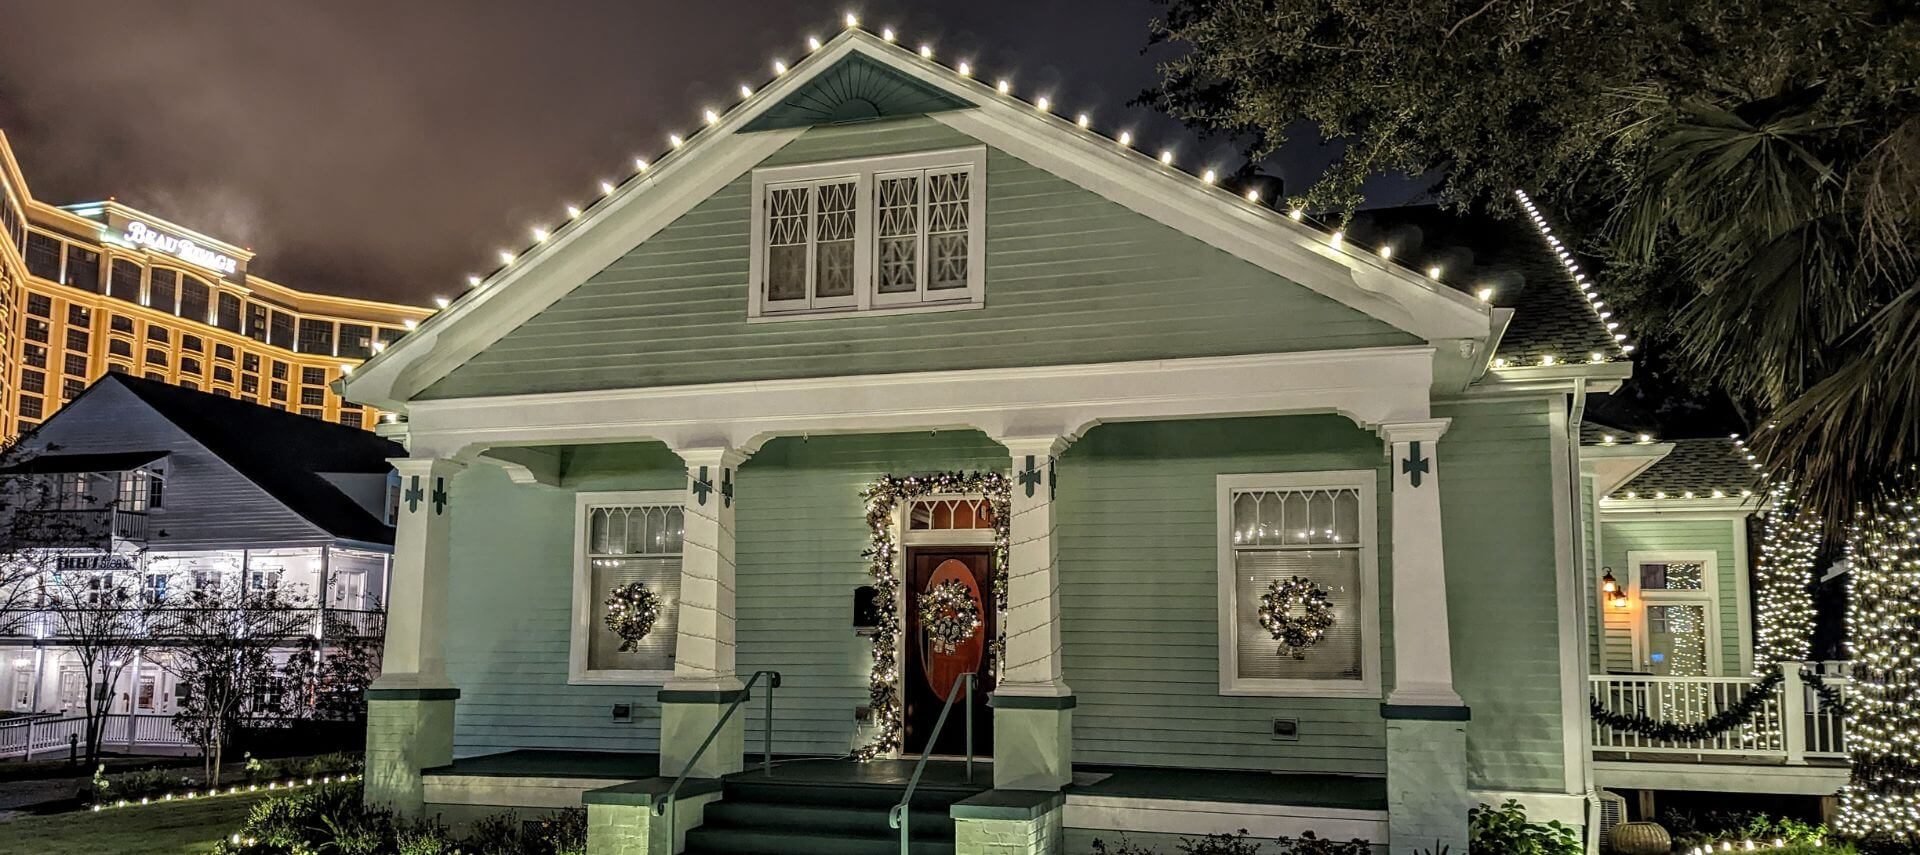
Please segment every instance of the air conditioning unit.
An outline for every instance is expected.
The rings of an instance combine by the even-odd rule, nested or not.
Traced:
[[[1606,790],[1600,790],[1597,794],[1599,805],[1596,833],[1602,851],[1610,851],[1607,844],[1612,828],[1627,821],[1627,801],[1622,795]]]

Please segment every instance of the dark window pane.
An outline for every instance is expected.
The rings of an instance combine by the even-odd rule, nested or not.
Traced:
[[[309,406],[323,406],[325,403],[325,394],[323,390],[315,388],[306,388],[301,391],[301,404]]]
[[[203,323],[209,322],[210,287],[206,282],[190,275],[182,276],[180,302],[178,313],[180,317]]]
[[[26,310],[28,314],[48,319],[52,314],[52,298],[44,294],[30,293],[27,298],[26,305]]]
[[[291,350],[294,346],[294,320],[292,315],[276,311],[272,313],[269,337],[266,341],[275,346]]]
[[[168,355],[166,351],[154,348],[149,348],[146,352],[146,361],[151,364],[165,366],[168,361]]]
[[[177,283],[177,275],[173,270],[153,269],[150,275],[148,306],[168,312],[173,312],[177,305],[176,287]]]
[[[324,369],[316,367],[303,367],[301,370],[301,382],[308,385],[323,385],[326,381]]]
[[[68,308],[68,322],[70,326],[90,327],[91,321],[91,311],[87,307],[71,303]]]
[[[129,316],[121,315],[112,315],[110,318],[110,329],[116,332],[128,333],[131,334],[134,329],[133,319]]]
[[[242,354],[242,370],[250,372],[258,372],[260,369],[260,355],[251,352]]]
[[[235,350],[231,345],[220,343],[216,343],[214,349],[214,355],[216,359],[230,362],[235,359]]]
[[[66,334],[66,347],[70,350],[85,352],[90,348],[90,336],[88,331],[79,329],[69,329]]]
[[[199,359],[192,357],[183,357],[180,362],[180,369],[183,373],[198,374],[202,373],[202,367]]]
[[[62,245],[60,240],[38,233],[29,233],[25,252],[28,271],[31,275],[58,282]]]
[[[132,354],[132,348],[131,343],[120,339],[112,339],[109,343],[109,354],[131,358]]]
[[[330,355],[334,352],[335,327],[333,322],[314,319],[301,319],[299,323],[299,352]]]
[[[241,332],[241,301],[238,296],[230,293],[222,292],[217,295],[217,309],[215,322],[220,328],[235,332]]]
[[[151,340],[159,342],[170,342],[170,334],[168,328],[150,324],[147,329],[147,337]]]
[[[63,360],[65,374],[84,377],[88,372],[88,360],[86,356],[81,354],[67,354]]]
[[[45,389],[45,373],[29,369],[23,369],[21,373],[21,388],[23,392],[43,393]]]
[[[67,251],[67,261],[64,284],[94,292],[100,291],[100,253],[77,245],[69,245]]]
[[[117,259],[112,263],[108,288],[108,295],[134,303],[138,301],[141,281],[141,267],[133,262],[122,259]]]
[[[181,340],[181,346],[183,350],[194,352],[204,352],[204,344],[201,337],[193,334],[183,334]]]
[[[269,311],[266,306],[256,303],[248,303],[247,309],[246,334],[258,341],[266,342],[268,338],[268,319]]]
[[[339,329],[340,337],[338,355],[347,357],[363,359],[372,357],[373,351],[373,330],[371,326],[358,324],[342,324]]]

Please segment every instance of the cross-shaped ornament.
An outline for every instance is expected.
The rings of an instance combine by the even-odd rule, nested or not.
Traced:
[[[417,512],[420,501],[425,497],[420,484],[420,479],[418,474],[410,477],[410,484],[404,495],[408,508],[409,513]]]
[[[700,505],[704,506],[708,496],[712,491],[714,486],[709,476],[709,470],[707,466],[700,466],[697,478],[693,476],[691,489]]]
[[[449,501],[449,495],[443,478],[436,476],[434,488],[431,495],[435,515],[440,515],[444,513],[445,508]]]
[[[1401,466],[1403,474],[1407,474],[1412,487],[1417,488],[1421,486],[1423,475],[1431,471],[1430,467],[1431,463],[1430,458],[1422,456],[1421,447],[1421,442],[1416,440],[1409,443],[1409,456],[1402,461]]]
[[[724,506],[730,507],[735,494],[734,489],[734,485],[731,479],[731,472],[730,468],[723,467],[723,475],[720,490]]]
[[[1028,498],[1034,496],[1036,487],[1041,483],[1041,474],[1036,463],[1036,457],[1028,454],[1025,459],[1025,468],[1018,475],[1018,481],[1025,489],[1025,493]]]

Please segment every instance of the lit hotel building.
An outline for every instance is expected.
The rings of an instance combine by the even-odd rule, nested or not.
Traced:
[[[32,199],[5,136],[0,135],[0,291],[0,436],[11,437],[35,427],[106,372],[117,371],[357,427],[372,428],[377,412],[343,401],[328,385],[430,313],[430,309],[304,292],[248,274],[253,253],[111,201],[56,206]]]

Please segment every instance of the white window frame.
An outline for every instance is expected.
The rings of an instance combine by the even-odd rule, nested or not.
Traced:
[[[664,685],[673,675],[673,669],[591,669],[588,665],[592,628],[594,591],[588,557],[589,529],[592,509],[611,506],[679,506],[685,515],[685,490],[657,490],[651,491],[576,492],[572,584],[572,624],[570,637],[568,684],[573,685]],[[681,553],[684,562],[685,545]]]
[[[1217,475],[1217,558],[1219,695],[1226,696],[1345,698],[1379,699],[1381,695],[1381,651],[1377,471],[1364,469],[1228,475]],[[1362,679],[1356,680],[1240,678],[1236,627],[1239,608],[1232,534],[1234,493],[1238,492],[1320,490],[1353,489],[1357,493],[1360,516],[1360,553],[1358,571],[1360,592]]]
[[[842,316],[978,309],[984,307],[984,258],[987,174],[985,145],[952,149],[756,169],[752,176],[748,322],[764,322]],[[944,291],[940,299],[925,299],[926,275],[919,276],[919,296],[909,300],[903,295],[877,294],[876,177],[916,171],[960,169],[970,171],[968,207],[968,286]],[[856,182],[854,292],[850,298],[811,298],[797,300],[771,301],[764,295],[767,270],[766,223],[768,194],[774,189],[834,183],[852,178]],[[918,260],[923,271],[926,266],[925,237],[925,191],[923,183],[921,198],[922,247]],[[809,277],[814,268],[809,250]]]
[[[1705,611],[1707,676],[1718,677],[1724,674],[1724,654],[1721,633],[1720,609],[1721,605],[1717,563],[1718,553],[1712,550],[1642,550],[1628,552],[1628,592],[1634,613],[1630,622],[1635,660],[1631,667],[1638,672],[1651,672],[1648,627],[1650,606],[1702,605]],[[1642,586],[1641,566],[1648,563],[1702,563],[1702,590],[1694,592],[1659,589],[1649,594]]]

